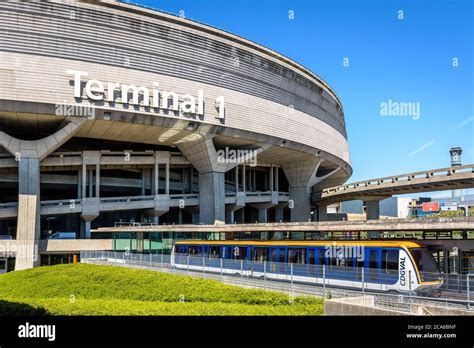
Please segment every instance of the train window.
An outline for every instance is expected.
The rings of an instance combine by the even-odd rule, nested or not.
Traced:
[[[326,265],[326,261],[325,252],[324,253],[323,249],[321,249],[317,252],[319,252],[319,265]]]
[[[183,250],[183,246],[181,246],[175,245],[175,254],[180,255],[184,252],[181,251]]]
[[[379,260],[378,256],[379,252],[378,250],[370,250],[369,253],[369,268],[373,268],[375,269],[379,268]]]
[[[277,249],[272,248],[271,251],[271,262],[277,262]]]
[[[253,260],[260,262],[267,261],[268,259],[268,248],[255,248],[254,251]]]
[[[417,248],[411,248],[409,249],[412,255],[417,267],[420,272],[439,272],[438,266],[437,266],[432,254],[429,253],[427,249]]]
[[[197,256],[198,254],[198,246],[189,246],[188,250],[188,254],[192,256]]]
[[[309,249],[308,252],[308,262],[309,264],[313,264],[314,266],[316,259],[315,255],[315,250],[313,249]]]
[[[210,246],[209,249],[209,258],[219,258],[220,254],[220,246]]]
[[[351,254],[350,256],[349,254],[349,257],[345,259],[345,266],[348,267],[353,267],[355,264],[354,259]]]
[[[222,246],[222,256],[220,257],[224,258],[228,258],[227,252],[227,248],[226,246]]]
[[[382,269],[386,271],[387,273],[390,271],[398,270],[398,261],[399,251],[395,249],[386,249],[382,250]]]
[[[232,251],[233,253],[233,257],[231,258],[238,260],[242,259],[246,260],[247,258],[247,247],[241,247],[235,246]]]
[[[279,249],[279,255],[278,262],[283,263],[285,262],[285,249]]]
[[[305,263],[306,255],[306,249],[300,248],[296,249],[288,249],[288,263],[294,263],[303,264]]]

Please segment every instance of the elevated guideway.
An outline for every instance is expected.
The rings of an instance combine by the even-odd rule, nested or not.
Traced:
[[[317,205],[319,209],[320,220],[324,220],[326,216],[326,207],[330,204],[354,200],[361,200],[366,201],[367,207],[367,215],[368,219],[379,219],[379,201],[395,195],[461,189],[474,188],[474,164],[467,165],[450,167],[410,173],[368,180],[337,186],[325,189],[313,195],[312,200],[313,204]]]

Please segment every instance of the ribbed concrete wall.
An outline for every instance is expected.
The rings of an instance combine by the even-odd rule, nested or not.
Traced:
[[[106,2],[25,2],[14,1],[0,4],[0,100],[26,101],[47,104],[74,102],[72,76],[66,74],[66,69],[80,69],[91,73],[85,80],[95,78],[100,80],[142,85],[151,88],[154,81],[160,82],[160,89],[196,95],[197,89],[202,88],[205,93],[205,122],[236,130],[248,131],[248,134],[228,134],[255,141],[262,141],[257,134],[273,136],[293,142],[289,147],[294,149],[300,144],[314,149],[314,154],[322,150],[321,156],[341,167],[345,167],[350,176],[350,161],[342,109],[333,91],[319,78],[304,68],[275,52],[236,36],[182,19],[155,12],[151,13],[134,12],[130,6]],[[89,124],[77,136],[116,139],[118,135],[123,141],[145,141],[154,131],[137,126],[124,132],[125,125]],[[226,122],[215,118],[214,97],[224,95],[226,99]],[[116,103],[113,110],[121,110],[123,105]],[[150,120],[138,119],[142,123],[150,124]],[[171,119],[171,114],[159,114]],[[122,109],[127,112],[136,110]]]
[[[340,104],[331,91],[320,81],[313,81],[302,72],[288,67],[268,54],[258,53],[254,50],[224,38],[190,28],[183,19],[178,24],[167,20],[163,17],[157,20],[127,12],[79,2],[62,3],[48,2],[0,2],[0,50],[103,64],[122,67],[183,78],[229,89],[252,95],[287,106],[292,105],[295,109],[322,120],[345,136],[345,124]]]

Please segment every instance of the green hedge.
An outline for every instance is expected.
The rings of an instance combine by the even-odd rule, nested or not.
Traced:
[[[143,270],[119,267],[80,264],[43,267],[0,275],[0,299],[8,302],[0,302],[0,314],[19,312],[12,303],[25,305],[24,311],[46,310],[49,314],[74,315],[317,315],[322,313],[322,300],[310,297],[297,297],[293,299],[283,293],[226,285],[216,281]]]

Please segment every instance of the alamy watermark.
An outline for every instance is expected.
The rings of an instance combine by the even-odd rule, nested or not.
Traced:
[[[247,164],[251,167],[255,167],[257,164],[257,156],[258,152],[257,150],[243,149],[231,149],[226,147],[217,151],[217,162],[223,164]]]
[[[94,119],[96,114],[95,111],[95,107],[91,105],[91,106],[80,105],[73,103],[69,103],[65,101],[62,103],[55,105],[55,116],[77,117],[81,117],[89,119]]]
[[[327,258],[344,260],[342,259],[351,259],[355,257],[359,261],[364,261],[364,247],[356,245],[352,246],[337,245],[336,242],[332,244],[334,245],[325,247],[325,257]]]
[[[421,107],[420,102],[398,102],[390,99],[387,101],[385,101],[380,104],[380,116],[393,116],[406,117],[410,117],[414,120],[420,119],[421,115]]]

